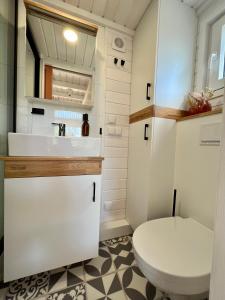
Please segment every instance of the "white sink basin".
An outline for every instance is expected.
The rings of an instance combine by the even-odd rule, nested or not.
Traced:
[[[37,135],[28,134],[12,133],[8,133],[9,156],[100,156],[101,146],[101,138],[83,137],[57,137]]]

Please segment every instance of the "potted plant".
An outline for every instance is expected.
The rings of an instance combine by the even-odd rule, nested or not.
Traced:
[[[196,92],[189,93],[187,102],[188,106],[188,111],[190,115],[202,113],[207,112],[212,110],[212,107],[209,101],[213,96],[214,94],[213,90],[208,88],[204,88],[206,89],[201,92],[202,93]]]

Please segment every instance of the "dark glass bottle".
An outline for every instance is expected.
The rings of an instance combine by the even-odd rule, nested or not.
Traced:
[[[82,136],[89,136],[89,127],[88,118],[88,114],[83,114],[83,118],[82,131]]]

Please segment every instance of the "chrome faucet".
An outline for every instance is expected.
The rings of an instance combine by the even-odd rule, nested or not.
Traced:
[[[52,123],[52,125],[57,125],[59,128],[58,135],[61,136],[65,136],[66,130],[66,124],[60,123]]]

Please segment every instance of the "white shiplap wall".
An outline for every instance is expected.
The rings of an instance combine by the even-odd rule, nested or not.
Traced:
[[[126,43],[126,52],[124,53],[116,51],[112,49],[112,38],[117,33],[106,28],[106,76],[105,99],[105,124],[103,133],[104,145],[103,154],[105,158],[103,165],[103,180],[102,203],[102,222],[124,219],[126,214],[127,184],[127,172],[128,150],[129,121],[130,107],[130,94],[131,72],[132,46],[132,39],[124,36]],[[126,61],[125,66],[121,68],[120,59],[125,59]],[[116,130],[121,135],[117,136],[111,134],[111,130]],[[114,66],[114,57],[119,58],[118,64]]]

